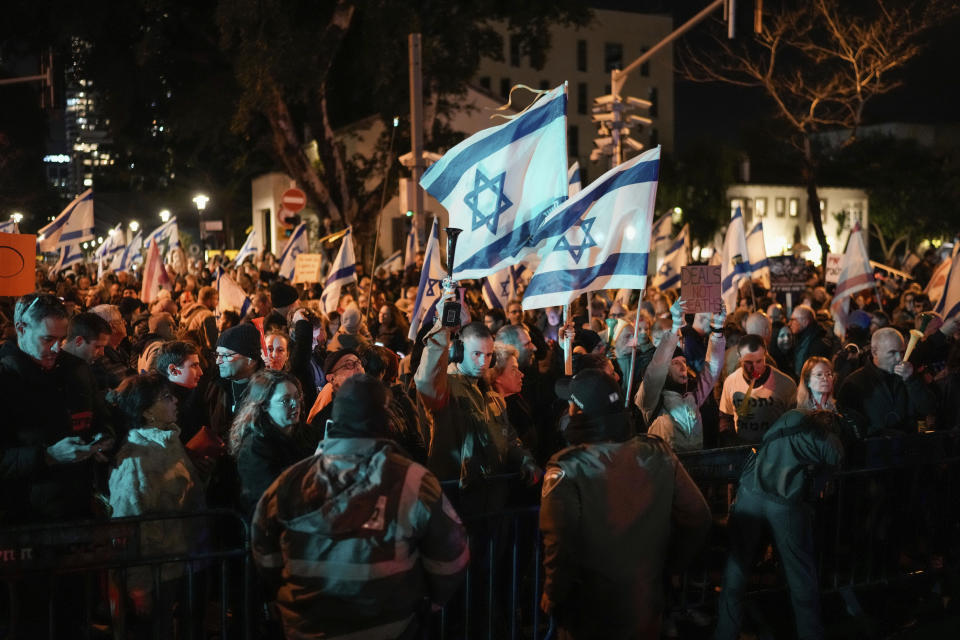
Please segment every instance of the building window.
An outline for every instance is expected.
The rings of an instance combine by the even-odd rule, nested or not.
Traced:
[[[738,209],[740,209],[742,214],[744,212],[745,204],[745,200],[741,198],[734,198],[730,200],[730,213],[731,219]]]
[[[648,91],[648,100],[650,101],[651,105],[648,111],[648,117],[653,118],[658,117],[658,91],[656,87],[650,87]]]
[[[510,79],[506,77],[502,77],[500,80],[500,94],[505,100],[508,96],[511,88],[511,83]]]
[[[588,114],[588,90],[587,83],[578,83],[577,88],[577,114]]]
[[[510,61],[510,65],[514,67],[521,67],[521,49],[520,45],[521,43],[519,35],[511,35],[509,39]]]
[[[576,67],[579,72],[587,72],[587,40],[577,40],[577,50],[576,54],[577,56]]]
[[[491,87],[491,78],[488,76],[483,76],[479,78],[479,84],[481,88],[490,93]]]
[[[767,198],[755,198],[755,213],[757,217],[766,217],[767,213]]]
[[[575,157],[579,157],[579,149],[578,126],[572,125],[568,127],[567,137],[568,151],[568,156]]]
[[[649,77],[650,71],[649,62],[644,62],[640,67],[640,75],[643,77]],[[649,49],[649,47],[641,47],[641,54],[646,53]]]
[[[827,200],[825,199],[820,199],[819,201],[820,207],[820,211],[821,215],[825,214],[827,211]]]
[[[790,198],[788,211],[790,217],[798,217],[799,213],[799,198]]]
[[[775,198],[775,213],[776,217],[784,217],[786,210],[786,205],[785,198],[779,197],[781,198]]]
[[[605,43],[604,48],[604,69],[606,73],[614,69],[622,69],[623,63],[623,47],[621,43]]]

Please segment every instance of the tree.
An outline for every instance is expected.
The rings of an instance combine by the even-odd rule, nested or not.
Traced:
[[[824,233],[817,190],[819,154],[812,137],[823,130],[840,129],[847,132],[842,145],[852,144],[864,119],[864,110],[872,100],[900,86],[903,67],[921,52],[920,36],[956,10],[951,0],[904,0],[900,2],[884,0],[793,0],[763,15],[763,31],[752,38],[729,41],[716,34],[708,51],[695,52],[688,46],[681,57],[681,68],[686,77],[695,81],[728,83],[740,86],[760,88],[772,102],[777,118],[788,125],[792,133],[790,141],[801,157],[800,171],[808,194],[808,213],[813,224],[825,263],[829,247]]]

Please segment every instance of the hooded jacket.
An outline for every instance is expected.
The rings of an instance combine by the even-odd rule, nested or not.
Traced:
[[[469,557],[466,533],[457,515],[441,491],[437,479],[426,468],[397,453],[389,441],[365,438],[326,438],[316,455],[288,468],[264,493],[254,515],[252,538],[254,560],[262,576],[269,599],[276,601],[287,638],[335,638],[352,634],[370,640],[395,638],[408,628],[427,597],[440,605],[453,595],[465,575]]]

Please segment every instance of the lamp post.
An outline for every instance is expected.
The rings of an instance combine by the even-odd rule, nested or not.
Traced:
[[[203,194],[197,194],[192,200],[196,206],[198,211],[199,233],[201,248],[201,255],[205,257],[205,233],[204,233],[202,216],[207,204],[210,200],[209,197]]]
[[[159,216],[162,222],[164,223],[168,222],[171,216],[171,212],[167,209],[164,209],[159,212]]]
[[[128,223],[129,235],[127,239],[128,243],[132,242],[133,239],[140,228],[140,223],[136,220],[132,220]]]
[[[19,224],[22,220],[23,218],[23,214],[19,212],[14,212],[11,214],[11,218],[15,223]]]

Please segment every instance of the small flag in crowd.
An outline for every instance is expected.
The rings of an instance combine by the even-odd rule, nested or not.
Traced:
[[[156,300],[161,288],[171,289],[171,283],[163,264],[160,254],[157,242],[154,242],[149,248],[147,252],[147,258],[144,265],[142,289],[140,298],[145,304],[150,304]]]
[[[658,270],[653,282],[654,286],[663,291],[680,286],[682,268],[689,263],[690,239],[689,225],[685,225],[674,240],[673,244],[668,248],[663,262]]]
[[[257,231],[254,228],[250,233],[234,258],[234,263],[238,265],[242,264],[248,257],[255,257],[261,253],[263,249],[263,244]]]
[[[952,264],[952,260],[948,258],[942,261],[935,269],[924,291],[932,303],[935,304],[939,301],[943,294],[944,289]]]
[[[642,289],[646,286],[647,266],[650,248],[652,219],[659,171],[660,150],[658,146],[614,168],[593,182],[576,196],[549,214],[534,239],[535,244],[546,243],[540,253],[542,260],[525,291],[523,302],[524,309],[530,309],[564,305],[586,291],[616,288]]]
[[[126,245],[125,236],[120,223],[113,229],[111,229],[106,240],[100,245],[94,255],[97,261],[98,273],[98,279],[102,278],[103,272],[115,260],[117,255],[122,253]]]
[[[480,131],[454,147],[425,172],[420,184],[448,210],[450,227],[461,228],[452,276],[456,279],[482,278],[518,262],[532,250],[530,240],[546,214],[568,197],[566,134],[566,84],[545,94],[527,110],[506,123]]]
[[[148,249],[152,244],[156,243],[160,245],[160,253],[161,257],[165,257],[170,250],[176,247],[180,247],[179,233],[177,221],[176,217],[172,217],[148,235],[144,241],[144,248]]]
[[[217,309],[217,316],[221,315],[226,310],[233,310],[239,313],[241,317],[245,316],[251,305],[251,301],[249,297],[239,285],[220,267],[217,273],[216,285],[219,295]]]
[[[411,226],[407,238],[405,246],[405,251],[403,259],[403,270],[415,268],[416,262],[416,254],[422,250],[419,236],[416,229],[416,225],[411,220]]]
[[[747,236],[746,241],[748,254],[750,262],[751,279],[758,282],[766,289],[771,289],[771,280],[769,264],[765,247],[762,222],[758,222],[753,228]]]
[[[850,299],[855,293],[875,286],[874,272],[869,259],[859,223],[857,223],[851,231],[846,251],[840,261],[840,273],[831,306],[831,311],[835,320],[834,327],[834,332],[838,337],[843,338],[846,327]]]
[[[672,226],[672,213],[668,212],[662,216],[658,220],[653,223],[651,234],[651,250],[655,251],[670,244],[671,237],[673,233]]]
[[[581,182],[581,174],[578,160],[576,161],[570,167],[568,171],[568,196],[571,198],[581,191],[582,187]]]
[[[352,228],[348,227],[344,235],[337,255],[330,268],[321,297],[321,303],[324,308],[324,313],[329,314],[337,310],[341,295],[341,290],[345,285],[357,281],[356,272],[356,262],[352,237]]]
[[[115,256],[110,268],[115,272],[126,271],[130,272],[135,261],[142,260],[142,251],[143,239],[142,232],[138,232],[130,242],[126,246],[123,251]]]
[[[944,285],[942,294],[934,310],[938,313],[945,319],[949,318],[960,312],[960,255],[954,254],[951,263],[951,267],[947,275]]]
[[[382,270],[386,274],[403,271],[404,267],[403,252],[398,249],[374,269],[375,273]]]
[[[483,279],[482,284],[482,296],[488,308],[497,308],[506,309],[508,302],[517,297],[516,290],[516,281],[515,270],[523,265],[518,265],[517,267],[511,266],[507,267],[502,270]]]
[[[278,275],[289,280],[293,279],[296,261],[296,255],[307,252],[309,248],[306,223],[300,223],[294,230],[289,240],[285,246],[280,256],[279,261],[280,265]]]
[[[38,249],[43,252],[53,252],[66,248],[70,248],[67,252],[61,251],[61,263],[73,263],[83,258],[79,248],[82,242],[94,239],[95,233],[93,198],[92,189],[88,189],[71,202],[53,221],[38,231]],[[67,264],[60,265],[65,268]]]
[[[738,206],[728,226],[721,254],[721,295],[729,315],[737,309],[737,295],[742,280],[749,279],[750,267],[749,256],[746,243],[742,213],[740,207]]]
[[[432,320],[436,305],[442,294],[442,283],[447,274],[443,267],[440,255],[439,224],[435,217],[426,246],[424,262],[420,276],[417,295],[411,315],[411,320],[408,338],[414,340],[422,324]]]
[[[0,222],[0,233],[16,234],[20,233],[18,225],[16,221],[12,220]]]

